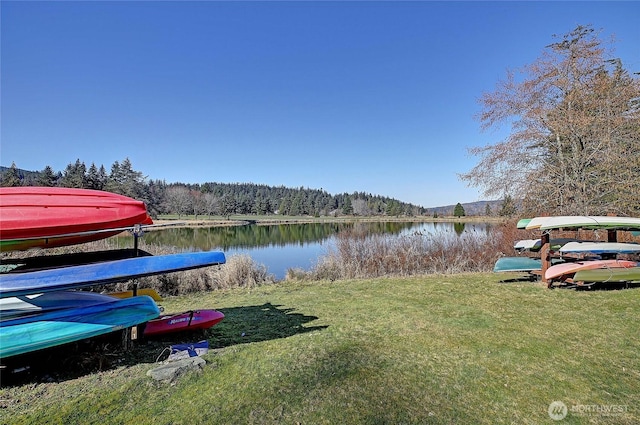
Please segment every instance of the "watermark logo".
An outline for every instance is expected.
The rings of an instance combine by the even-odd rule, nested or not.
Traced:
[[[565,419],[570,411],[572,415],[579,416],[616,416],[624,414],[629,410],[627,405],[590,405],[580,404],[572,405],[570,409],[561,401],[553,401],[548,408],[548,413],[551,419],[558,421]]]
[[[584,416],[618,416],[628,412],[628,405],[587,405],[579,404],[571,407],[570,411],[573,414]]]
[[[566,417],[568,413],[568,409],[566,405],[561,401],[553,401],[548,408],[548,413],[551,419],[558,421],[562,420]]]

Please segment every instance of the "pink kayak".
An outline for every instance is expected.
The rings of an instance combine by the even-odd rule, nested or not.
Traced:
[[[144,332],[144,336],[156,335],[173,332],[189,330],[208,329],[224,319],[224,314],[215,310],[194,310],[175,314],[161,316],[156,319],[147,322]]]
[[[546,270],[545,275],[545,279],[551,279],[558,278],[562,276],[575,274],[577,271],[604,268],[624,268],[635,267],[639,264],[635,261],[621,260],[617,260],[596,260],[588,261],[570,262],[553,265]]]

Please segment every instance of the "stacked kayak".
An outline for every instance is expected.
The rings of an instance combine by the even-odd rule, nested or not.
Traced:
[[[519,223],[520,228],[531,230],[542,230],[575,229],[586,229],[599,230],[603,229],[610,230],[636,230],[640,229],[640,218],[628,217],[606,216],[552,216],[548,217],[536,217],[526,222],[522,220]]]
[[[148,225],[153,223],[144,203],[122,195],[95,190],[47,187],[8,187],[0,189],[0,251],[7,251],[57,247],[83,243],[110,237],[136,225]]]
[[[640,283],[640,243],[628,242],[617,242],[619,231],[630,231],[632,236],[637,236],[640,229],[640,218],[607,216],[553,216],[519,220],[517,225],[518,229],[537,230],[547,233],[553,230],[601,230],[607,232],[609,241],[589,241],[574,239],[549,239],[549,256],[543,264],[543,277],[549,286],[554,282],[563,285],[588,287],[602,283],[612,283],[633,284]],[[533,252],[540,249],[541,240],[521,240],[514,244],[514,250],[522,252],[528,250]],[[559,259],[565,262],[553,264],[553,260]]]
[[[136,249],[66,255],[33,257],[4,260],[0,272],[0,359],[72,342],[152,322],[150,334],[157,334],[190,328],[201,329],[219,322],[225,316],[214,310],[189,311],[187,321],[179,317],[160,317],[160,310],[154,299],[161,299],[154,290],[142,290],[138,293],[121,292],[110,295],[81,291],[80,288],[127,281],[135,278],[180,271],[225,263],[226,259],[223,252],[196,252],[155,256]],[[16,188],[0,188],[0,250],[15,251],[33,248],[48,248],[83,243],[108,237],[128,229],[153,224],[143,203],[127,197],[106,192],[81,189],[20,187]]]
[[[13,318],[24,316],[36,315],[40,313],[45,313],[57,310],[95,305],[117,301],[118,298],[93,292],[79,291],[57,291],[53,292],[40,293],[2,298],[0,300],[1,323]]]
[[[603,254],[636,254],[640,253],[640,244],[634,243],[603,242],[579,241],[574,241],[565,244],[560,247],[559,251],[561,254],[568,253],[580,253]]]
[[[613,259],[615,260],[600,260],[582,261],[568,262],[554,265],[548,268],[545,273],[545,278],[548,280],[554,279],[571,278],[577,273],[587,270],[608,269],[629,268],[635,267],[639,264],[634,261]]]
[[[22,273],[6,273],[0,275],[0,298],[71,289],[122,282],[136,278],[203,267],[225,263],[225,256],[223,252],[207,251],[131,258],[97,263],[40,270]]]
[[[576,273],[573,279],[576,282],[607,283],[640,283],[640,267],[636,266],[635,267],[623,268],[606,268],[583,270]]]
[[[541,270],[541,260],[536,258],[524,257],[502,257],[497,260],[494,266],[494,272],[532,272]]]
[[[61,308],[37,314],[19,316],[0,321],[0,358],[4,358],[85,339],[128,328],[158,317],[160,312],[153,299],[147,296],[140,296],[127,299],[115,299],[114,301],[79,307]]]
[[[224,314],[215,310],[194,310],[190,311],[168,315],[164,315],[147,323],[144,329],[144,336],[151,336],[188,330],[202,330],[207,329],[218,323],[224,319]]]

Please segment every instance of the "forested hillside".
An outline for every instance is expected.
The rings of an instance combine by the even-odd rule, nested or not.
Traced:
[[[433,215],[435,211],[387,197],[362,192],[331,194],[321,189],[276,187],[251,183],[221,183],[209,182],[201,184],[170,183],[160,180],[147,180],[142,172],[134,170],[129,159],[114,162],[108,173],[103,165],[97,166],[93,163],[88,167],[79,159],[74,163],[70,163],[64,171],[54,171],[49,165],[41,171],[27,171],[19,169],[14,164],[9,168],[3,166],[0,172],[2,186],[56,186],[104,190],[125,195],[144,201],[153,217],[164,214],[207,216],[229,216],[235,214],[333,216],[410,216]]]

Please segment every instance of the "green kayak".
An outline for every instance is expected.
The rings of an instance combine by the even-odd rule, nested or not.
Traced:
[[[523,218],[525,219],[520,219],[517,224],[517,228],[520,229],[525,229],[526,227],[532,219],[530,218]]]
[[[573,278],[574,282],[627,282],[640,281],[640,267],[633,267],[629,268],[609,268],[586,270],[577,271]]]

